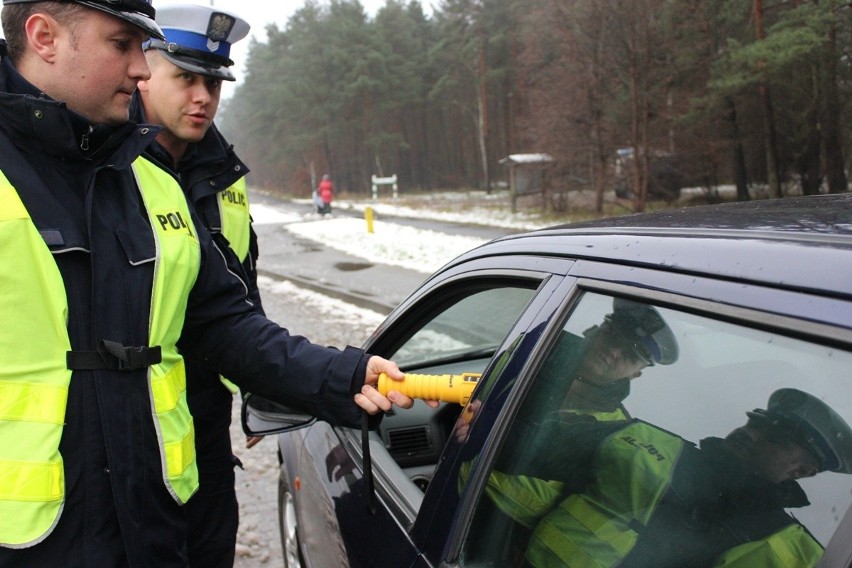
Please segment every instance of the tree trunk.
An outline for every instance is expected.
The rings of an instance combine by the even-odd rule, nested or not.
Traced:
[[[482,166],[483,185],[487,193],[491,193],[491,185],[487,147],[488,125],[487,92],[486,78],[487,72],[487,68],[484,25],[480,23],[479,63],[478,66],[478,116],[479,144]]]
[[[780,165],[778,160],[777,143],[777,137],[775,124],[774,111],[771,100],[769,89],[764,79],[764,62],[758,62],[758,71],[761,77],[758,85],[759,98],[763,107],[765,124],[765,140],[767,164],[767,181],[772,197],[783,197],[780,179]],[[757,40],[762,41],[766,38],[762,23],[763,11],[763,0],[754,0],[754,16]]]
[[[824,116],[821,121],[821,129],[825,158],[825,174],[828,184],[828,192],[833,193],[840,193],[848,191],[848,181],[845,171],[844,151],[838,127],[841,122],[841,106],[839,102],[837,68],[836,30],[832,29],[829,34],[829,43],[824,60],[821,66],[824,102],[823,107]]]
[[[731,124],[732,131],[733,151],[734,175],[737,199],[739,201],[747,201],[751,199],[748,190],[748,178],[745,157],[741,135],[737,120],[736,106],[731,97],[724,97],[728,108],[728,118]]]

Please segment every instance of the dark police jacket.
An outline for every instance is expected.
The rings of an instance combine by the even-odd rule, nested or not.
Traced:
[[[249,170],[213,124],[199,143],[191,143],[174,173],[173,157],[155,140],[145,149],[145,155],[164,169],[174,174],[201,222],[224,253],[232,252],[222,231],[223,225],[219,206],[220,192],[230,187],[247,174]],[[206,471],[211,475],[221,475],[221,467],[227,467],[232,461],[230,436],[232,393],[218,378],[219,372],[211,362],[203,358],[190,357],[185,360],[187,376],[187,399],[196,427],[196,446],[198,450],[198,465],[204,481]],[[238,274],[243,281],[255,310],[263,313],[257,278],[256,264],[259,252],[256,234],[249,225],[249,241],[248,252],[244,259],[233,258],[241,269]],[[138,90],[131,106],[131,118],[140,123],[144,122],[144,115]]]
[[[155,244],[140,195],[129,167],[154,137],[158,129],[129,123],[116,127],[95,126],[39,92],[16,72],[6,57],[5,42],[0,42],[0,167],[12,183],[52,252],[64,282],[69,306],[68,331],[73,350],[94,351],[101,340],[108,339],[135,346],[146,346],[153,270],[150,262],[137,262],[154,256]],[[152,419],[145,368],[132,371],[75,371],[72,375],[60,448],[64,461],[67,503],[57,525],[42,543],[23,549],[0,548],[0,566],[185,566],[185,518],[163,484],[158,445]],[[337,423],[358,426],[361,413],[351,399],[363,382],[368,355],[353,347],[340,351],[313,345],[304,338],[293,336],[251,309],[242,284],[226,268],[222,255],[196,218],[201,249],[201,267],[189,298],[181,348],[186,354],[208,358],[242,388],[281,401]],[[2,314],[5,325],[14,325],[14,314]],[[24,291],[0,288],[2,294],[18,294]]]
[[[218,204],[220,193],[247,175],[249,170],[236,154],[233,147],[221,134],[214,123],[208,130],[201,141],[190,144],[175,173],[172,157],[156,140],[146,148],[145,155],[165,169],[174,173],[192,206],[203,224],[219,244],[226,246],[227,242],[218,240],[222,233],[222,221]],[[243,270],[241,275],[247,286],[250,299],[257,309],[262,309],[257,282],[256,264],[259,254],[257,236],[250,227],[249,249],[246,258],[241,260]],[[131,119],[141,123],[145,122],[141,107],[141,102],[137,91],[131,110]]]

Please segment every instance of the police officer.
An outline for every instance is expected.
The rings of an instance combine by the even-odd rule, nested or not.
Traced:
[[[6,324],[0,331],[0,566],[187,566],[186,521],[181,507],[197,489],[193,425],[186,403],[183,355],[206,358],[241,387],[340,424],[359,425],[362,409],[375,416],[395,403],[406,408],[413,401],[394,392],[385,398],[370,386],[383,370],[401,379],[395,364],[350,347],[342,350],[317,346],[286,331],[253,310],[243,282],[233,276],[240,268],[220,251],[191,210],[175,178],[140,155],[160,130],[128,121],[128,108],[137,83],[151,77],[140,45],[150,37],[163,38],[148,0],[3,1],[2,21],[5,41],[0,42],[0,279],[0,311]]]
[[[136,103],[131,111],[142,111],[140,122],[159,124],[165,127],[145,152],[149,158],[175,174],[201,221],[224,250],[235,254],[242,267],[242,276],[256,309],[262,310],[256,271],[258,253],[257,238],[252,228],[245,177],[249,170],[220,133],[213,122],[218,108],[223,80],[234,81],[229,55],[231,44],[246,37],[250,28],[248,22],[238,16],[210,6],[186,4],[158,8],[156,20],[166,39],[152,38],[143,45],[151,73],[150,79],[139,82]],[[234,465],[240,462],[232,453],[230,431],[233,384],[225,379],[217,382],[218,371],[202,358],[187,358],[187,400],[195,425],[200,488],[185,506],[189,522],[188,547],[190,565],[207,568],[233,566],[239,515],[235,486]]]
[[[673,331],[656,308],[645,303],[614,297],[612,310],[600,323],[585,330],[582,337],[563,331],[555,347],[539,372],[541,384],[536,390],[543,393],[541,400],[527,403],[561,425],[582,422],[627,421],[631,417],[622,402],[630,392],[630,382],[639,377],[644,369],[657,364],[668,365],[675,363],[679,356],[679,346]],[[512,474],[496,469],[488,477],[486,494],[497,507],[518,522],[531,528],[554,503],[563,489],[562,482],[521,474]],[[518,420],[511,431],[509,445],[529,445],[528,441],[537,438],[535,427]],[[473,401],[466,409],[466,419],[458,421],[454,434],[460,441],[466,436],[472,414],[478,411],[480,401]],[[553,400],[546,393],[559,391],[562,387],[546,386],[550,382],[569,385],[564,401]],[[473,461],[462,464],[461,481],[468,480]],[[535,391],[528,396],[537,396]]]
[[[641,376],[643,369],[659,364],[670,365],[678,360],[679,349],[676,337],[657,309],[648,304],[622,298],[614,298],[612,311],[601,323],[584,331],[582,338],[564,330],[552,355],[548,358],[539,374],[543,381],[571,382],[561,407],[552,410],[573,414],[591,416],[598,420],[625,419],[630,416],[621,402],[629,395],[631,381]]]
[[[535,477],[558,504],[533,525],[529,513],[523,522],[533,528],[525,559],[533,566],[713,566],[762,567],[813,566],[822,555],[822,547],[786,509],[807,506],[808,500],[797,480],[825,471],[852,474],[852,429],[833,409],[812,395],[796,389],[786,388],[772,392],[766,408],[747,413],[748,422],[724,438],[705,438],[698,448],[676,435],[639,420],[601,423],[586,431],[560,423],[548,424],[565,444],[533,467]],[[541,514],[553,505],[540,501]]]

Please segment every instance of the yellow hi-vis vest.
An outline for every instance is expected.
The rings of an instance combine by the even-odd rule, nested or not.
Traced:
[[[585,493],[570,495],[540,521],[533,533],[526,553],[528,562],[534,566],[567,566],[581,568],[599,568],[615,566],[635,545],[638,534],[632,527],[635,523],[646,525],[669,485],[670,476],[683,447],[683,441],[678,438],[646,424],[638,422],[614,433],[601,444],[596,460],[598,471],[595,482]]]
[[[238,180],[230,187],[220,192],[218,198],[222,234],[225,236],[240,262],[244,262],[249,253],[250,237],[250,218],[249,205],[245,177]]]
[[[820,544],[807,532],[803,526],[794,523],[782,528],[766,538],[741,544],[725,552],[719,560],[713,566],[717,568],[750,568],[754,567],[769,568],[810,568],[816,565],[823,554],[824,550]]]
[[[247,189],[245,177],[236,181],[233,185],[219,193],[218,202],[222,234],[227,239],[230,246],[241,263],[245,261],[249,253],[250,239],[250,216]],[[238,393],[238,387],[225,377],[220,376],[221,383],[233,394]]]
[[[683,448],[682,440],[646,424],[639,422],[613,434],[602,444],[598,463],[600,467],[595,484],[586,493],[570,495],[538,523],[528,546],[527,559],[532,566],[595,568],[616,566],[632,549],[639,537],[634,527],[647,525],[669,484],[673,469]],[[821,546],[800,524],[793,523],[768,536],[736,546],[722,554],[713,566],[720,568],[749,568],[756,566],[767,568],[804,568],[814,566],[824,552]]]
[[[25,548],[43,541],[56,525],[64,505],[65,488],[63,462],[59,449],[71,375],[65,359],[71,348],[67,330],[67,300],[61,273],[15,189],[0,171],[0,290],[0,312],[16,322],[14,328],[7,326],[0,332],[0,547]],[[183,193],[175,180],[141,157],[134,166],[157,245],[148,345],[161,345],[162,361],[147,370],[152,413],[159,440],[164,482],[177,503],[185,503],[198,487],[192,420],[186,405],[184,362],[175,347],[182,328],[188,295],[200,268],[200,250]]]

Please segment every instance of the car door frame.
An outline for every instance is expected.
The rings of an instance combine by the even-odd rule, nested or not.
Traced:
[[[561,299],[551,313],[539,312],[539,324],[546,323],[541,340],[534,348],[519,374],[516,385],[487,420],[473,422],[466,443],[448,447],[439,472],[444,481],[443,491],[425,495],[422,510],[444,511],[443,517],[424,526],[415,525],[412,533],[432,565],[459,566],[458,558],[478,501],[483,493],[488,473],[508,429],[511,417],[515,415],[540,366],[572,308],[584,290],[614,294],[740,323],[822,343],[852,350],[852,302],[847,298],[811,291],[794,290],[762,283],[740,282],[708,275],[680,273],[662,269],[642,268],[592,260],[577,260],[556,293]],[[454,497],[452,485],[464,456],[479,455],[479,462],[472,470],[463,495]],[[843,540],[839,528],[826,546],[826,558],[852,558],[852,539]],[[802,302],[803,293],[808,295],[808,302]]]
[[[529,302],[514,323],[489,365],[511,344],[520,329],[527,330],[529,322],[542,307],[552,301],[552,296],[574,260],[557,258],[541,259],[516,254],[498,257],[475,258],[438,273],[427,281],[394,311],[367,341],[364,347],[370,354],[385,355],[386,345],[397,344],[396,339],[385,339],[404,329],[409,337],[419,320],[423,325],[434,318],[424,319],[430,308],[445,302],[448,289],[458,292],[467,287],[481,288],[483,283],[493,283],[518,281],[537,282],[537,286]],[[371,526],[371,531],[395,531],[402,539],[388,534],[381,547],[358,551],[366,559],[381,553],[383,564],[398,566],[428,565],[410,532],[423,508],[418,506],[425,496],[415,496],[406,488],[400,488],[401,472],[374,433],[371,437],[371,454],[375,489],[373,514],[367,513],[367,499],[363,500],[363,518],[349,521],[351,525]],[[300,477],[303,490],[308,482],[323,487],[315,487],[316,499],[295,498],[297,516],[300,527],[307,526],[304,520],[320,511],[327,515],[334,510],[334,503],[344,492],[336,482],[315,469],[309,472],[306,467],[315,468],[321,461],[322,454],[327,453],[332,441],[338,441],[345,449],[345,462],[339,465],[350,472],[346,482],[349,491],[358,491],[357,484],[363,483],[363,458],[359,431],[347,428],[333,427],[327,423],[318,422],[301,432],[298,442],[298,460],[296,464],[284,464],[289,478]],[[322,546],[308,535],[300,538],[303,555],[309,559],[315,546]],[[507,270],[506,265],[519,265]]]

